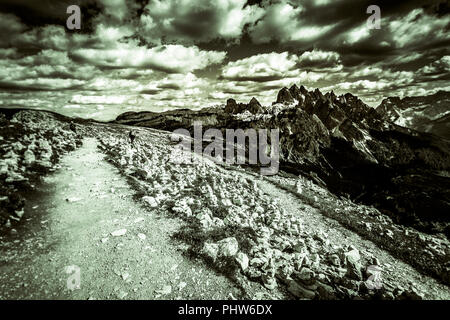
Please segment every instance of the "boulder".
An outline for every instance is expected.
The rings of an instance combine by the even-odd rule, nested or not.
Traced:
[[[215,243],[209,243],[205,242],[203,247],[202,249],[202,253],[214,261],[216,260],[218,255],[219,249],[219,245]]]
[[[36,158],[32,150],[28,149],[24,152],[24,164],[26,165],[30,165],[35,162]]]
[[[158,206],[158,202],[157,201],[154,197],[149,196],[145,196],[141,199],[145,202],[151,207],[154,208]]]
[[[297,282],[291,279],[288,283],[288,291],[293,295],[298,298],[303,299],[314,299],[316,295],[317,294],[313,291],[305,288]]]
[[[362,276],[359,251],[355,249],[352,250],[344,254],[346,261],[348,275],[351,279],[358,280],[362,280]]]
[[[231,257],[236,255],[239,249],[239,246],[237,241],[234,237],[231,237],[220,240],[218,243],[217,241],[218,249],[218,255],[221,256],[227,257]]]
[[[244,272],[248,267],[249,265],[249,260],[248,256],[244,253],[243,252],[239,252],[236,256],[236,261]]]

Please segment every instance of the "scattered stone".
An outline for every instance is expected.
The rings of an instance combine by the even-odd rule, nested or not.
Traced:
[[[353,263],[355,263],[359,262],[360,258],[360,255],[358,250],[356,249],[354,249],[345,253],[344,254],[347,260]]]
[[[142,233],[139,233],[137,236],[140,238],[138,239],[145,240],[146,239],[146,235]]]
[[[275,278],[268,275],[263,275],[262,280],[263,278],[263,283],[266,288],[270,290],[274,290],[277,286],[277,282]]]
[[[295,274],[298,279],[305,283],[309,283],[312,281],[314,281],[315,276],[315,272],[310,269],[305,267],[300,270],[300,272],[296,272]]]
[[[336,299],[335,290],[331,286],[320,281],[316,281],[317,288],[317,292],[320,298],[320,299],[327,300],[332,300]]]
[[[134,223],[139,223],[144,221],[145,219],[142,217],[140,217],[136,219],[135,218]]]
[[[401,293],[397,298],[397,299],[402,300],[423,300],[424,298],[424,296],[414,289],[410,289]]]
[[[293,280],[289,280],[288,290],[289,292],[296,297],[302,299],[314,299],[316,295],[317,294],[313,291],[305,288],[297,282]]]
[[[115,237],[117,237],[125,235],[127,231],[127,229],[121,229],[111,232],[111,235]]]
[[[346,259],[348,271],[348,274],[351,279],[358,280],[362,280],[362,276],[360,260],[360,255],[358,250],[356,249],[352,249],[354,250],[349,251],[344,254]]]
[[[329,257],[330,262],[335,266],[340,267],[340,262],[341,264],[339,256],[336,254],[334,254]]]
[[[243,271],[244,271],[248,268],[249,264],[249,259],[247,255],[242,252],[239,252],[236,256],[236,260],[240,266]]]
[[[219,241],[217,244],[218,244],[218,253],[220,256],[231,257],[236,255],[239,249],[239,246],[237,241],[234,237],[230,237]]]
[[[153,208],[158,207],[158,203],[156,199],[153,197],[149,196],[145,196],[141,199],[145,202],[151,207]]]
[[[303,190],[302,185],[300,182],[297,182],[296,186],[296,190],[298,194],[302,194]]]
[[[185,282],[180,282],[178,285],[178,290],[180,291],[186,287],[187,283]]]
[[[219,248],[218,244],[214,243],[209,243],[205,242],[202,251],[202,253],[205,255],[210,258],[214,261],[216,261],[218,254]]]
[[[166,285],[164,286],[162,287],[164,288],[154,291],[158,294],[163,295],[167,295],[171,293],[172,291],[172,286],[170,285]]]

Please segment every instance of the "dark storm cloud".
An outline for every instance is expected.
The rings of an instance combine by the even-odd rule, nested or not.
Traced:
[[[168,1],[164,1],[150,0],[144,9],[143,13],[140,17],[141,27],[139,31],[147,41],[155,43],[165,42],[169,43],[174,42],[188,44],[209,41],[217,39],[223,39],[233,41],[241,37],[244,26],[249,23],[253,23],[263,14],[263,10],[255,6],[245,6],[246,0],[229,0],[215,1],[207,0],[185,1],[178,0]]]
[[[26,26],[31,28],[36,27],[50,25],[52,24],[65,26],[68,15],[66,12],[68,6],[73,5],[77,5],[81,8],[83,28],[76,32],[87,33],[92,32],[94,28],[93,23],[94,18],[98,16],[103,9],[102,3],[100,1],[92,0],[41,0],[37,1],[23,0],[0,0],[0,11],[5,12],[13,12]]]
[[[407,23],[414,19],[418,23],[417,28],[427,28],[425,24],[428,20],[437,19],[437,11],[443,16],[445,11],[444,6],[439,6],[439,1],[377,1],[377,5],[381,8],[382,26],[380,30],[370,30],[365,34],[357,28],[364,28],[367,19],[366,8],[373,3],[369,1],[341,0],[331,1],[314,1],[310,0],[300,2],[290,1],[274,2],[262,1],[259,5],[266,9],[265,15],[254,25],[250,27],[250,35],[254,42],[276,41],[283,46],[306,50],[313,46],[320,49],[335,51],[348,56],[343,57],[344,64],[355,65],[365,59],[372,61],[382,60],[384,55],[392,53],[408,45],[408,43],[399,43],[392,32],[391,23],[396,20]],[[429,38],[415,39],[415,33],[410,33],[410,38],[413,49],[417,49],[449,45],[448,37],[437,37],[430,31]],[[406,20],[409,13],[420,8],[425,8],[425,10],[416,12],[416,16]],[[439,27],[444,27],[448,32],[448,23],[442,23]],[[429,19],[420,19],[421,15],[429,16]],[[416,40],[426,40],[418,44]]]

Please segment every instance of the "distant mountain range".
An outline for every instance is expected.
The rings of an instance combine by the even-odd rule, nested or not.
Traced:
[[[384,119],[395,123],[399,125],[420,131],[433,133],[450,140],[450,92],[444,91],[439,91],[432,95],[426,96],[406,97],[402,99],[398,97],[391,97],[384,99],[380,105],[375,109],[381,114]]]
[[[365,104],[357,97],[349,93],[338,96],[331,92],[324,94],[318,89],[311,91],[302,86],[293,85],[289,88],[282,88],[272,106],[263,106],[254,98],[248,103],[238,103],[233,99],[228,100],[225,107],[208,108],[197,111],[182,109],[162,113],[146,112],[128,112],[119,116],[114,123],[148,127],[171,131],[183,127],[193,132],[194,121],[202,121],[203,129],[214,128],[249,128],[280,129],[280,169],[290,173],[308,176],[319,184],[325,186],[333,193],[375,206],[398,222],[412,225],[422,230],[444,232],[450,236],[450,227],[448,216],[450,209],[450,142],[438,136],[397,125],[395,118],[389,118],[390,111],[406,110],[413,107],[414,98],[398,100],[394,98],[386,99],[377,110]],[[431,103],[436,100],[422,97],[423,110],[431,117]],[[436,115],[445,113],[445,102],[440,102],[441,110]],[[439,92],[436,97],[446,96],[447,93]],[[404,102],[401,108],[396,106],[398,101]]]

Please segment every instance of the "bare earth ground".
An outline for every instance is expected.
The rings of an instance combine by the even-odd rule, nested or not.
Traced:
[[[222,299],[269,298],[290,299],[295,298],[282,286],[268,289],[259,281],[241,281],[237,278],[226,276],[204,260],[197,259],[188,254],[189,243],[176,240],[175,235],[187,229],[189,221],[185,218],[159,213],[168,209],[163,206],[153,208],[144,206],[121,171],[107,161],[105,156],[98,147],[102,144],[108,148],[108,143],[119,151],[131,149],[120,145],[126,140],[127,130],[118,130],[117,137],[101,137],[102,142],[93,137],[84,139],[83,146],[63,157],[58,170],[46,177],[40,191],[29,195],[25,210],[26,221],[18,227],[17,233],[0,238],[0,299]],[[370,264],[369,259],[377,258],[383,270],[383,285],[391,291],[397,289],[401,291],[413,289],[427,299],[450,299],[449,287],[422,273],[395,257],[375,243],[362,237],[303,201],[300,197],[280,186],[283,180],[257,178],[251,172],[231,167],[212,166],[198,169],[197,175],[205,170],[206,177],[214,173],[229,180],[226,188],[235,187],[230,177],[239,176],[256,183],[258,191],[264,193],[259,199],[277,199],[284,211],[284,217],[294,217],[301,221],[305,230],[296,240],[306,240],[311,256],[318,245],[327,250],[320,258],[328,266],[328,254],[351,245],[360,252],[363,266]],[[147,150],[147,156],[155,156],[153,169],[160,167],[171,172],[173,181],[180,181],[173,177],[182,167],[175,169],[166,163],[151,145],[159,145],[151,136],[161,139],[162,135],[153,131],[141,130],[151,144],[140,142],[138,149]],[[65,273],[68,266],[77,266],[80,270],[80,289],[70,290],[66,280],[74,274]],[[180,176],[188,180],[190,169],[184,169]],[[355,282],[345,281],[339,285],[353,287]],[[112,232],[127,229],[123,235],[113,236]],[[335,267],[326,267],[322,273],[326,274]],[[250,251],[249,255],[264,256]],[[140,162],[130,155],[135,164]],[[145,188],[153,182],[147,180]],[[296,238],[290,234],[287,238]]]

